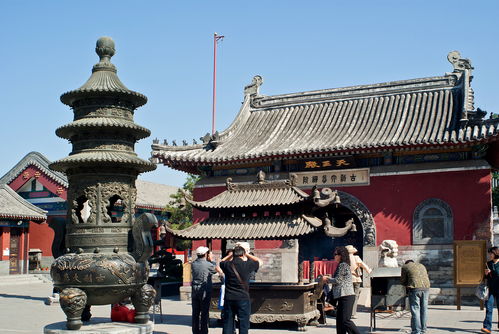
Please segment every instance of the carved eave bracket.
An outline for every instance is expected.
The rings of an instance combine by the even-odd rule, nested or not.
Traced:
[[[340,196],[339,196],[337,191],[329,188],[324,188],[320,192],[317,187],[314,186],[312,190],[312,196],[315,206],[320,207],[322,208],[331,204],[335,204],[337,205],[341,204]]]
[[[349,219],[345,224],[345,227],[339,228],[335,226],[334,225],[334,218],[332,222],[327,216],[324,220],[324,231],[327,236],[332,237],[342,237],[346,235],[346,234],[351,231],[356,233],[357,229],[353,218]]]

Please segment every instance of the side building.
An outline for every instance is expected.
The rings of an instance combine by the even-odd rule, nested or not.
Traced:
[[[0,179],[0,186],[6,185],[29,204],[44,212],[44,218],[24,221],[22,225],[24,229],[21,240],[26,240],[26,254],[31,254],[33,259],[38,258],[40,262],[31,264],[31,269],[39,269],[49,267],[53,259],[64,251],[64,230],[66,222],[67,208],[67,193],[68,183],[65,174],[49,169],[48,165],[52,162],[39,152],[30,152]],[[171,186],[140,180],[136,180],[137,196],[136,215],[146,212],[155,214],[159,221],[166,221],[169,214],[163,210],[171,199],[170,195],[175,194],[179,188]],[[11,253],[9,247],[15,235],[13,231],[18,227],[4,221],[0,226],[2,238],[2,250],[3,254]],[[121,215],[121,207],[118,202],[113,208],[112,215],[118,219]],[[0,263],[0,275],[9,273],[8,265]],[[8,261],[11,255],[3,255],[1,261]],[[28,259],[21,254],[18,260],[22,262]]]
[[[294,186],[310,194],[314,187],[336,189],[341,199],[342,216],[336,219],[337,228],[342,228],[352,218],[357,230],[342,237],[315,235],[313,239],[303,242],[299,253],[304,259],[331,258],[335,245],[354,244],[371,267],[377,267],[377,248],[383,240],[395,240],[399,246],[399,262],[409,258],[421,261],[428,267],[434,288],[434,302],[451,302],[455,293],[452,280],[454,240],[486,240],[492,243],[492,172],[499,167],[499,119],[485,119],[486,112],[474,107],[474,95],[471,86],[473,68],[470,61],[454,51],[447,55],[454,71],[439,76],[383,83],[270,96],[259,94],[263,79],[258,75],[244,90],[244,102],[234,122],[224,132],[203,136],[201,144],[185,146],[168,146],[154,140],[152,147],[152,161],[182,171],[203,175],[194,190],[194,201],[204,202],[225,191],[227,176],[233,183],[251,184],[256,173],[263,170],[269,180],[295,179]],[[268,267],[275,263],[285,266],[278,252],[290,244],[277,240],[255,240],[256,250],[266,250]],[[194,210],[195,220],[200,221],[208,217],[206,212]],[[221,249],[221,242],[213,240],[213,249]]]

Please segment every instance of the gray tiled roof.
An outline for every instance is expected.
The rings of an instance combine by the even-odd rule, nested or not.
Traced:
[[[64,93],[61,97],[61,102],[70,106],[77,100],[83,97],[98,97],[107,95],[108,93],[112,93],[115,95],[124,95],[133,102],[138,107],[143,105],[147,102],[147,98],[143,95],[137,92],[128,89],[121,81],[117,75],[116,67],[108,60],[104,61],[102,60],[94,66],[90,78],[80,88]]]
[[[50,161],[43,154],[34,151],[29,153],[25,156],[12,168],[3,176],[0,179],[0,184],[8,184],[18,177],[27,167],[31,165],[36,167],[47,176],[59,184],[67,188],[68,184],[67,178],[65,174],[60,172],[54,171],[48,168]]]
[[[241,109],[233,124],[209,144],[193,146],[165,146],[157,142],[152,145],[152,161],[181,169],[197,165],[218,165],[265,159],[282,156],[303,156],[316,154],[357,152],[382,149],[382,150],[418,146],[432,146],[472,144],[481,141],[496,140],[499,136],[499,119],[485,121],[476,116],[473,105],[473,93],[469,85],[470,73],[456,70],[443,76],[333,89],[269,96],[247,93]]]
[[[24,199],[20,196],[6,184],[0,184],[0,219],[19,219],[26,220],[41,221],[46,220],[46,211],[41,209],[30,203]]]
[[[185,199],[198,209],[237,208],[264,207],[294,204],[301,202],[310,197],[310,195],[297,188],[292,186],[285,182],[272,182],[261,184],[242,184],[228,183],[228,189],[221,193],[205,201],[200,202],[191,200],[187,198]]]
[[[137,196],[136,205],[139,207],[145,208],[162,209],[166,207],[172,199],[170,195],[176,194],[179,188],[174,186],[167,185],[150,182],[142,180],[136,180]]]
[[[167,226],[167,231],[180,238],[187,239],[277,239],[294,238],[314,232],[321,223],[318,218],[306,218],[302,216],[287,216],[281,216],[261,217],[247,218],[242,217],[236,218],[209,218],[201,223],[195,224],[188,228],[183,230],[173,230]]]

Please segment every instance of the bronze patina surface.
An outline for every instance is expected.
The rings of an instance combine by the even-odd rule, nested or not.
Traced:
[[[147,102],[147,98],[141,94],[130,90],[118,79],[116,67],[109,61],[115,52],[114,41],[107,36],[97,40],[96,51],[101,60],[93,67],[91,77],[82,87],[61,95],[61,101],[73,109],[74,121],[55,130],[57,135],[70,141],[73,149],[70,155],[51,164],[49,168],[66,174],[68,178],[68,207],[66,241],[67,253],[57,258],[52,265],[51,272],[55,287],[61,290],[61,306],[67,316],[67,328],[78,329],[83,325],[81,319],[84,309],[88,310],[90,305],[113,304],[130,297],[137,311],[135,319],[137,323],[145,323],[149,320],[148,311],[155,293],[153,288],[146,284],[148,273],[146,261],[152,250],[151,227],[157,223],[155,216],[147,213],[135,219],[134,215],[137,190],[134,184],[139,173],[156,169],[153,164],[138,157],[134,151],[135,142],[150,135],[149,130],[134,123],[134,110]],[[89,311],[84,317],[89,319]]]
[[[299,331],[305,331],[305,326],[312,320],[318,319],[320,315],[317,305],[317,301],[320,297],[323,287],[323,281],[317,283],[301,284],[275,283],[251,283],[250,287],[251,305],[250,323],[263,323],[282,322],[287,321],[296,323]],[[220,294],[220,284],[214,284],[210,307],[210,317],[218,319],[221,319],[221,312],[218,308],[218,302]]]

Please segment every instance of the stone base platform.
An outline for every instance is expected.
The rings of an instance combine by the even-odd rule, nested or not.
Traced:
[[[85,324],[78,330],[68,330],[66,327],[66,322],[60,322],[48,325],[44,327],[43,334],[152,334],[154,329],[154,324],[151,320],[146,324],[140,324],[116,322],[109,322],[109,319],[92,319],[89,323]]]

